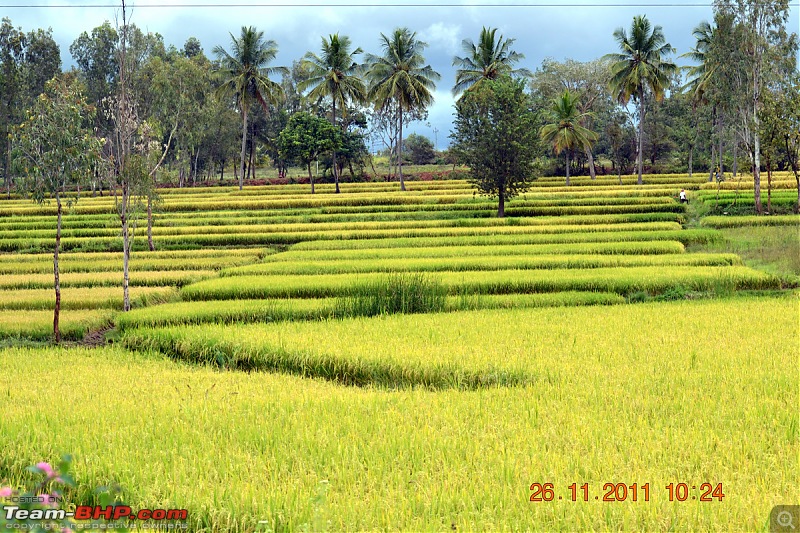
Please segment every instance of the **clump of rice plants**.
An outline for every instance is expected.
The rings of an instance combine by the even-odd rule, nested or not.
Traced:
[[[401,313],[423,313],[438,312],[444,310],[448,290],[442,283],[435,279],[418,272],[392,274],[367,283],[350,287],[336,302],[336,316],[372,316]]]

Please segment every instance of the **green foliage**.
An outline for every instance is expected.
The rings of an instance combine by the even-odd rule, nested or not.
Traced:
[[[447,290],[442,284],[420,272],[396,273],[367,284],[355,286],[336,301],[336,316],[373,316],[400,313],[428,313],[441,311],[444,309]]]
[[[453,61],[453,66],[457,66],[455,86],[452,91],[454,96],[482,83],[486,80],[493,80],[503,76],[522,77],[530,77],[530,72],[525,68],[513,69],[514,65],[523,59],[524,55],[510,49],[516,39],[504,39],[502,35],[496,37],[497,28],[490,28],[482,27],[477,46],[471,39],[462,40],[462,48],[466,55],[462,58],[456,56]]]
[[[411,134],[404,140],[404,150],[408,155],[412,163],[416,165],[422,165],[435,163],[436,157],[436,153],[432,142],[427,137],[416,134]]]
[[[319,158],[323,153],[337,149],[340,145],[342,140],[341,132],[329,122],[324,119],[306,112],[298,112],[290,118],[287,126],[280,132],[277,143],[281,156],[289,160],[295,161],[307,167],[313,190],[313,176],[311,172],[311,163]]]
[[[566,166],[567,178],[567,185],[569,185],[569,154],[576,149],[590,149],[592,143],[598,139],[598,134],[580,125],[590,117],[592,113],[580,112],[576,95],[571,94],[566,88],[562,94],[554,99],[550,108],[545,114],[547,123],[540,129],[540,138],[551,146],[557,155],[566,150],[567,162]]]
[[[669,84],[670,78],[677,70],[677,66],[665,58],[675,50],[666,41],[661,26],[652,27],[646,16],[634,16],[628,35],[623,28],[618,28],[613,35],[619,46],[620,53],[608,54],[604,57],[612,62],[610,86],[614,95],[621,104],[626,105],[633,97],[639,104],[638,152],[637,156],[638,168],[638,184],[642,183],[643,126],[645,117],[645,92],[650,91],[657,101],[661,101]]]
[[[95,137],[87,126],[93,116],[94,111],[86,102],[77,84],[70,84],[60,79],[55,79],[48,84],[46,93],[40,95],[24,122],[17,127],[12,138],[12,163],[15,173],[20,176],[22,188],[30,193],[36,202],[41,203],[51,197],[59,198],[64,191],[87,183],[92,172],[100,163],[102,140]]]
[[[243,27],[238,39],[231,34],[231,54],[220,46],[214,47],[213,52],[217,57],[220,65],[218,71],[222,82],[217,90],[218,96],[234,96],[241,113],[243,123],[239,183],[239,190],[243,187],[246,139],[248,131],[247,122],[249,108],[253,102],[258,101],[266,110],[268,102],[276,104],[282,94],[282,87],[268,77],[273,74],[289,74],[287,67],[271,67],[267,65],[276,58],[278,51],[277,42],[270,40],[264,40],[263,31],[257,31],[254,27]]]
[[[528,189],[536,171],[535,158],[537,142],[535,127],[535,116],[531,109],[529,96],[524,92],[524,83],[507,77],[483,83],[463,95],[456,104],[457,114],[453,135],[454,147],[470,168],[470,180],[482,194],[499,197],[498,216],[503,217],[505,201]]]
[[[413,116],[424,112],[433,101],[433,94],[435,83],[442,76],[429,65],[424,65],[423,52],[428,44],[416,38],[416,32],[412,32],[407,28],[398,28],[389,36],[382,34],[380,40],[383,52],[381,56],[367,54],[366,61],[368,66],[367,77],[369,84],[368,98],[379,110],[388,111],[396,108],[398,125],[397,134],[397,153],[402,155],[404,112]],[[401,190],[405,190],[402,171],[402,156],[398,161],[398,174],[401,186]]]

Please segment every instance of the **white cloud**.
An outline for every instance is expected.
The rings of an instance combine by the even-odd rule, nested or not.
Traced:
[[[451,24],[443,22],[436,22],[419,32],[420,38],[432,46],[436,46],[444,50],[448,53],[455,55],[460,49],[460,44],[463,38],[462,33],[461,26],[457,24]]]

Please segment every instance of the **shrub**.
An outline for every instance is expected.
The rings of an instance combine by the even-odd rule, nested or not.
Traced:
[[[448,290],[441,283],[420,273],[404,273],[402,274],[393,274],[366,284],[354,286],[338,299],[336,305],[336,316],[371,316],[401,313],[422,313],[443,311]]]

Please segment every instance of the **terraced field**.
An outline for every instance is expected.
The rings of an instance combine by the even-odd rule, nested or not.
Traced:
[[[799,270],[768,271],[724,247],[731,231],[797,231],[798,216],[747,217],[713,216],[697,221],[676,199],[680,188],[689,189],[693,208],[730,192],[709,189],[706,177],[650,176],[638,187],[634,178],[575,178],[569,189],[557,178],[542,178],[531,191],[506,204],[507,219],[494,218],[495,206],[462,181],[410,182],[404,194],[388,183],[343,184],[341,195],[322,183],[312,197],[304,186],[164,190],[153,230],[156,252],[147,252],[140,221],[131,267],[132,312],[121,313],[121,244],[111,198],[81,198],[64,218],[61,261],[64,338],[75,342],[104,330],[116,346],[99,348],[27,346],[47,339],[52,323],[53,208],[18,198],[0,200],[0,337],[10,408],[1,420],[0,482],[23,484],[27,465],[68,452],[76,455],[76,501],[91,500],[91,488],[117,481],[126,489],[126,502],[141,508],[187,507],[192,531],[397,530],[761,530],[773,505],[795,502],[800,481],[797,377],[783,371],[796,363]],[[722,484],[725,496],[710,502],[669,501],[667,483]],[[648,485],[648,498],[601,503],[605,483]],[[532,501],[534,483],[554,483],[554,501]],[[590,484],[591,497],[572,502],[569,484]],[[102,404],[103,417],[88,423]]]

